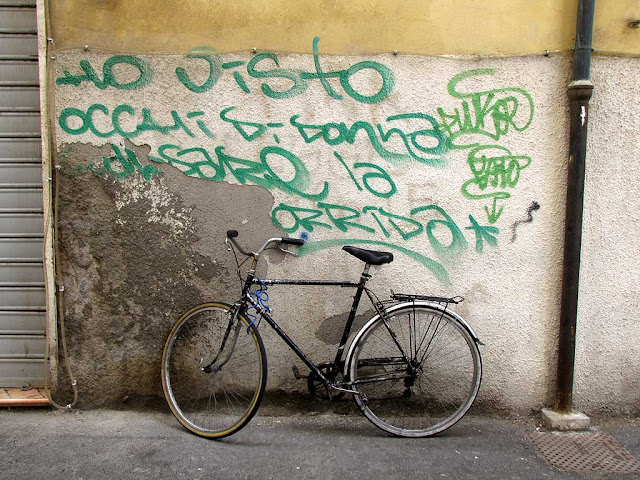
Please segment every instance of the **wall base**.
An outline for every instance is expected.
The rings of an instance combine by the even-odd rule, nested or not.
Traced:
[[[542,409],[541,416],[544,427],[550,430],[567,431],[577,431],[588,430],[590,426],[590,418],[584,414],[579,412],[563,413],[554,411],[547,409]]]

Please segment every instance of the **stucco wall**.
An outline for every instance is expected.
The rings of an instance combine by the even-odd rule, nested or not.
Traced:
[[[394,251],[397,260],[377,272],[373,283],[383,295],[390,290],[466,296],[460,308],[484,342],[485,378],[480,401],[501,408],[531,409],[548,402],[551,387],[561,258],[566,120],[564,113],[567,61],[541,57],[476,61],[388,55],[368,57],[269,55],[130,56],[69,52],[55,58],[56,138],[60,168],[60,237],[68,328],[79,376],[101,383],[101,396],[157,392],[159,348],[173,320],[184,308],[215,295],[231,301],[235,281],[232,258],[221,246],[225,229],[238,228],[241,241],[254,248],[274,234],[305,235],[309,241],[300,258],[274,258],[267,272],[274,277],[356,278],[361,264],[338,248],[347,243]],[[347,313],[350,298],[306,288],[301,293],[273,288],[271,304],[291,335],[319,361],[324,360],[339,333],[339,319]],[[270,351],[270,388],[296,389],[289,367],[298,361],[263,328]],[[316,60],[327,78],[305,78],[305,72],[317,76]],[[95,372],[96,359],[105,363]]]
[[[440,57],[361,53],[398,50],[424,53],[539,52],[538,32],[519,51],[515,36],[498,50],[482,36],[469,37],[459,46],[447,39],[441,50],[429,50],[437,41],[420,43],[413,27],[398,22],[398,47],[378,33],[367,37],[364,25],[350,30],[354,36],[323,34],[336,26],[317,11],[303,35],[259,35],[258,47],[313,53],[313,36],[320,34],[316,54],[248,53],[249,37],[236,29],[238,45],[224,42],[224,29],[199,43],[198,27],[187,41],[176,27],[154,28],[142,16],[122,16],[122,9],[135,7],[137,2],[96,2],[94,22],[84,30],[63,21],[75,18],[76,1],[54,2],[49,14],[54,39],[49,88],[55,107],[50,120],[55,132],[58,196],[59,262],[71,357],[85,405],[114,401],[129,395],[159,395],[159,360],[164,339],[179,313],[205,299],[233,300],[239,288],[233,258],[221,244],[227,228],[239,229],[240,241],[253,248],[272,236],[304,234],[310,240],[298,259],[271,254],[261,271],[276,278],[357,278],[361,263],[340,250],[345,243],[394,252],[396,261],[375,271],[372,286],[381,293],[409,290],[466,297],[458,309],[483,340],[484,379],[479,398],[480,406],[526,412],[553,404],[560,290],[568,133],[566,88],[572,66],[566,56],[482,57]],[[599,58],[592,63],[595,92],[591,107],[575,397],[577,406],[588,412],[638,412],[640,399],[638,339],[640,324],[633,318],[638,290],[635,164],[639,157],[637,59]],[[317,361],[325,360],[334,348],[351,301],[348,293],[309,288],[295,291],[272,287],[270,304],[287,332]],[[291,365],[301,364],[264,325],[261,329],[269,354],[269,389],[305,389],[291,374]],[[633,12],[626,7],[597,12],[596,47],[614,51],[633,52],[630,30],[616,27]],[[552,30],[562,38],[547,49],[570,48],[574,20],[561,13]],[[142,51],[184,52],[199,44],[215,45],[215,52],[205,47],[182,55],[138,55]],[[90,30],[109,20],[113,29],[106,38]],[[290,14],[278,25],[290,32],[296,15]],[[441,21],[437,31],[425,29],[427,40],[444,34]],[[125,54],[93,51],[95,45]],[[129,35],[133,30],[147,32],[144,39]],[[65,49],[89,44],[89,51]],[[361,322],[369,312],[361,307]]]
[[[639,232],[640,188],[634,174],[640,164],[640,85],[636,76],[640,65],[639,59],[597,58],[592,65],[592,79],[595,85],[590,118],[585,195],[585,211],[578,314],[575,393],[577,408],[605,413],[618,412],[640,412],[640,322],[638,315],[640,284],[640,249]]]

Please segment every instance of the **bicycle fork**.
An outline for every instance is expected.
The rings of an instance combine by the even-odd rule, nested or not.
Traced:
[[[229,320],[227,328],[218,352],[214,359],[206,366],[201,366],[201,370],[207,373],[218,373],[229,360],[235,348],[242,326],[237,317],[240,305],[236,304]],[[230,344],[227,349],[227,343],[230,339]],[[220,356],[224,353],[224,356],[220,360]],[[201,365],[204,358],[201,358]],[[232,335],[231,339],[228,338]]]

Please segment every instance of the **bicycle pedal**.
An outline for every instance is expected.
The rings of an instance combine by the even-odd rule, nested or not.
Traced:
[[[292,365],[292,370],[295,378],[298,379],[307,379],[308,377],[308,375],[302,375],[299,370],[299,369],[296,365]]]

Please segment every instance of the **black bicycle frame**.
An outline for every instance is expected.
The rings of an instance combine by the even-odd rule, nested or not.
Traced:
[[[267,286],[280,285],[311,286],[336,286],[344,288],[357,288],[352,305],[334,361],[334,367],[338,372],[344,351],[356,314],[367,280],[371,277],[368,273],[370,265],[366,264],[359,282],[345,281],[299,280],[263,280],[255,277],[255,271],[249,271],[243,287],[242,302],[240,306],[248,304],[257,310],[260,317],[264,319],[307,366],[311,371],[327,384],[332,383],[322,372],[315,363],[310,360],[304,353],[259,303],[254,301],[249,294],[250,288],[254,285],[259,285],[263,284]]]

